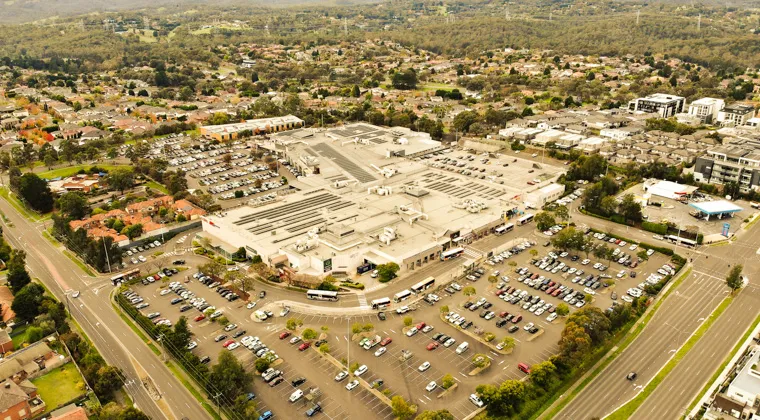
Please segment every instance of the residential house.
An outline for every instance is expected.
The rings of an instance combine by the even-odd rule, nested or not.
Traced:
[[[50,420],[88,420],[87,414],[85,409],[74,404],[70,404],[59,409],[55,410],[50,413]]]
[[[24,420],[31,419],[45,412],[46,406],[42,399],[37,396],[37,388],[28,380],[21,381],[17,383],[11,380],[5,380],[0,383],[0,418],[7,420]]]
[[[0,354],[5,354],[14,350],[14,344],[8,332],[4,330],[0,330]]]

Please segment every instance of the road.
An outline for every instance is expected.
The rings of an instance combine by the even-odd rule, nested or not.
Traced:
[[[38,279],[62,302],[67,302],[67,296],[76,289],[82,294],[76,299],[68,299],[70,312],[95,345],[105,360],[123,370],[125,387],[137,406],[153,419],[178,419],[186,416],[192,420],[210,418],[203,408],[161,361],[120,318],[111,306],[109,294],[112,290],[111,281],[104,277],[96,278],[86,276],[78,266],[64,255],[62,251],[42,236],[44,225],[30,222],[22,216],[5,200],[0,200],[0,209],[7,219],[3,224],[4,233],[12,247],[25,250],[27,254],[27,266],[32,276]],[[152,397],[140,378],[146,378],[149,388],[157,393],[157,400]]]
[[[686,414],[690,403],[697,397],[706,383],[745,332],[750,327],[757,316],[760,305],[760,289],[757,285],[760,279],[752,277],[752,273],[760,273],[760,263],[755,259],[757,247],[737,246],[728,247],[736,261],[744,264],[744,273],[750,275],[750,284],[740,292],[735,299],[704,335],[662,382],[633,415],[631,419],[677,419]],[[760,246],[756,241],[750,241],[748,243]]]
[[[694,259],[692,272],[679,288],[669,295],[651,321],[638,338],[560,412],[556,418],[577,420],[605,416],[635,396],[656,374],[729,292],[725,284],[729,264],[741,263],[758,271],[752,260],[760,244],[759,230],[756,225],[752,230],[742,235],[731,245],[704,247],[699,251],[680,250],[682,254]],[[715,357],[713,351],[705,351],[700,342],[669,376],[680,378],[680,382],[670,378],[660,385],[651,399],[637,413],[643,418],[653,418],[645,414],[656,413],[657,418],[675,418],[682,412],[707,379],[698,379],[693,375],[709,377],[729,350],[750,324],[757,314],[756,305],[753,301],[753,290],[747,290],[738,297],[713,327],[723,326],[722,334],[707,334],[709,345],[721,342]],[[604,227],[614,233],[624,234],[625,227],[607,225],[602,221],[574,213],[574,220]],[[644,233],[631,229],[627,236],[643,240]],[[631,371],[637,372],[638,376],[632,383],[624,378]],[[677,390],[686,389],[680,394],[669,391],[677,383]],[[662,415],[667,405],[670,417]]]

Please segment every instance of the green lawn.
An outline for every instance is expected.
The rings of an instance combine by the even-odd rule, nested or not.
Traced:
[[[146,186],[160,191],[164,193],[165,194],[169,194],[169,191],[162,185],[154,181],[149,181],[145,183]]]
[[[122,165],[100,164],[94,165],[86,164],[84,165],[79,165],[64,167],[38,173],[38,176],[46,179],[71,176],[77,174],[81,169],[87,170],[94,166],[96,166],[101,169],[110,170],[121,168],[131,168],[127,165]]]
[[[26,325],[15,329],[11,334],[11,336],[15,349],[20,349],[27,339],[27,331],[28,325]]]
[[[456,85],[447,84],[443,83],[436,83],[430,82],[428,83],[422,83],[417,86],[418,90],[427,91],[434,91],[440,89],[449,90],[456,89],[460,89],[461,92],[463,89]]]
[[[67,250],[63,250],[63,254],[64,254],[90,277],[96,277],[96,274],[83,262],[76,256],[69,251]]]
[[[52,410],[56,408],[60,405],[68,402],[79,396],[84,395],[84,381],[77,370],[73,363],[68,363],[48,373],[31,381],[38,389],[38,394],[46,404],[48,410]]]

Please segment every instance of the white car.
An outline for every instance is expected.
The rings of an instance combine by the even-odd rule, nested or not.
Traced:
[[[534,327],[534,323],[529,323],[527,324],[523,327],[525,331],[527,331]]]
[[[198,346],[197,342],[193,341],[189,343],[187,347],[188,350],[192,350]]]
[[[484,404],[482,400],[475,394],[471,394],[469,398],[470,401],[474,404],[479,407],[483,407]]]
[[[621,298],[624,301],[628,303],[632,303],[633,302],[633,298],[627,295],[622,295]]]
[[[302,340],[300,336],[295,336],[291,338],[290,343],[291,344],[295,344]]]
[[[373,354],[377,357],[381,356],[382,355],[387,351],[386,347],[381,347]]]
[[[425,390],[429,392],[435,390],[437,387],[437,383],[434,381],[432,381],[426,386]]]
[[[637,249],[638,247],[638,245],[636,244],[632,244],[629,248],[629,250],[633,251]]]
[[[411,329],[406,332],[406,336],[411,337],[415,335],[418,331],[419,330],[415,327],[411,327]]]
[[[431,365],[428,361],[426,361],[419,366],[418,369],[419,372],[423,372],[429,369]]]
[[[655,251],[653,249],[649,249],[649,251],[648,249],[646,253],[647,255],[648,256],[649,256],[653,255]]]
[[[426,325],[422,330],[423,333],[427,333],[433,330],[435,328],[431,325]]]
[[[235,342],[227,346],[227,350],[233,350],[239,347],[240,345],[239,343]]]
[[[142,262],[146,262],[147,260],[144,256],[140,255],[141,256],[138,256],[139,261]]]
[[[298,389],[292,393],[289,398],[289,400],[292,404],[293,403],[297,401],[301,398],[303,397],[304,393],[299,389]]]
[[[454,338],[449,338],[444,344],[444,346],[448,348],[449,347],[453,345],[456,341]]]
[[[462,290],[462,286],[457,283],[452,283],[451,286],[454,289],[458,291],[460,291]]]
[[[401,307],[396,309],[397,314],[403,314],[409,311],[409,307],[407,306],[403,306]]]
[[[247,310],[248,309],[252,309],[255,308],[255,307],[257,303],[255,302],[251,302],[246,305]]]
[[[171,291],[170,289],[165,289],[160,292],[161,297],[162,296],[164,296],[172,292]]]
[[[356,376],[360,376],[365,373],[367,372],[368,368],[366,365],[361,365],[358,369],[354,371],[354,375]]]
[[[341,371],[336,375],[334,379],[339,382],[348,377],[348,371]]]
[[[347,384],[345,388],[350,391],[357,387],[359,385],[359,381],[357,380],[352,380]]]
[[[546,321],[551,322],[555,320],[558,316],[556,313],[551,313],[546,319]]]

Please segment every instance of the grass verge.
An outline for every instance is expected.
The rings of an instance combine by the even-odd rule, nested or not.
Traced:
[[[632,343],[641,333],[651,320],[667,296],[681,284],[691,273],[692,269],[688,268],[666,291],[662,296],[655,304],[651,311],[645,314],[641,321],[628,333],[615,351],[610,355],[598,366],[575,388],[557,405],[548,413],[544,413],[552,404],[564,394],[564,392],[558,392],[558,397],[548,400],[545,406],[546,408],[538,411],[541,418],[554,418],[594,379]]]
[[[645,387],[642,391],[637,394],[634,398],[611,414],[605,418],[611,420],[622,420],[630,418],[634,413],[654,391],[657,387],[685,356],[726,309],[734,299],[734,296],[727,296],[721,303],[710,315],[708,318],[667,363]]]
[[[27,330],[29,325],[25,325],[12,330],[11,336],[15,349],[20,349],[27,340]]]
[[[157,356],[161,356],[161,352],[150,339],[146,336],[144,332],[133,323],[131,318],[124,314],[122,310],[116,304],[112,303],[113,308],[117,312],[119,316],[138,336]]]
[[[144,184],[144,185],[151,188],[151,189],[155,189],[160,191],[163,193],[168,195],[169,193],[168,189],[167,189],[162,185],[154,181],[149,181]]]
[[[60,243],[54,238],[53,238],[47,230],[44,230],[42,233],[46,240],[47,240],[53,245],[56,247],[60,246]]]
[[[85,264],[78,258],[69,251],[67,250],[63,250],[63,254],[65,255],[71,260],[90,277],[96,277],[95,273]]]
[[[692,411],[702,397],[709,389],[711,385],[715,382],[731,360],[734,355],[739,351],[742,346],[752,333],[760,322],[760,316],[758,316],[753,323],[747,330],[731,351],[726,357],[722,364],[718,367],[712,376],[707,382],[703,388],[690,404],[686,411],[687,413]]]
[[[26,206],[13,195],[7,187],[2,187],[0,190],[0,197],[2,197],[12,205],[17,212],[27,219],[32,222],[38,222],[49,219],[51,216],[50,214],[40,215],[34,212],[27,209]]]

